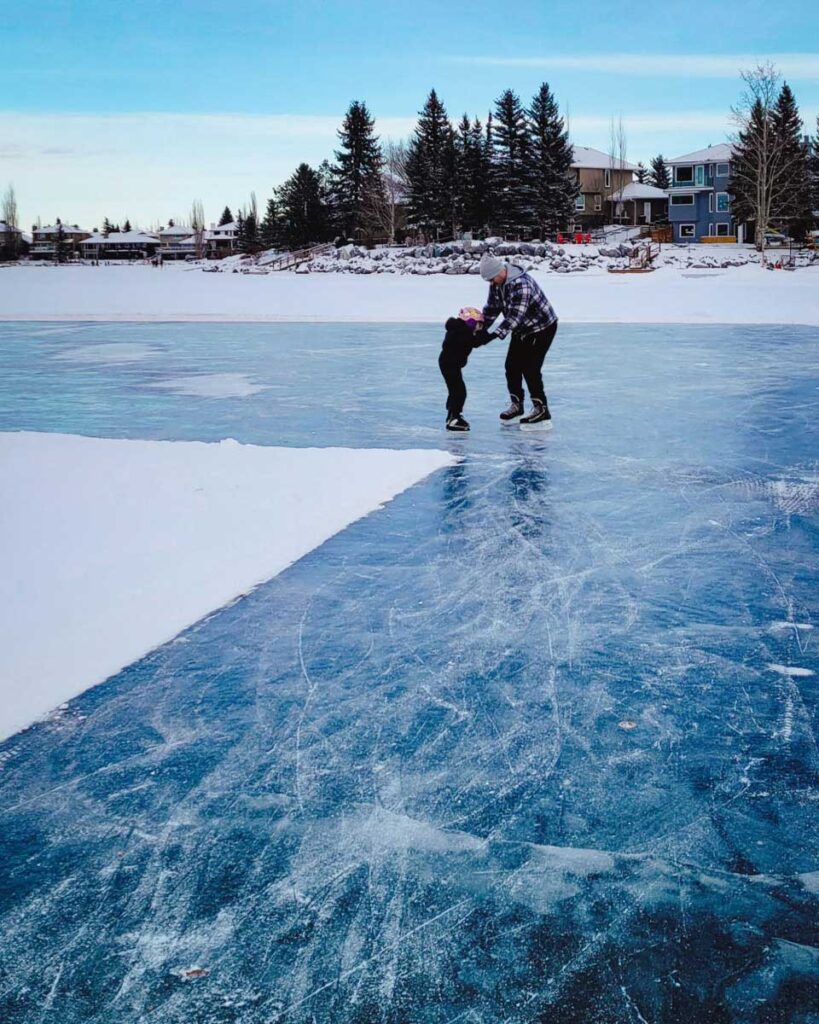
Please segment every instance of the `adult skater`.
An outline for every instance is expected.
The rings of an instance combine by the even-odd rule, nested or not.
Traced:
[[[482,279],[490,283],[488,299],[483,311],[483,322],[487,329],[502,312],[504,318],[496,330],[479,332],[484,342],[503,337],[512,332],[505,364],[506,379],[511,405],[499,415],[503,424],[518,423],[523,428],[551,429],[552,423],[542,379],[542,364],[557,332],[558,318],[550,302],[536,281],[525,270],[486,253],[479,264]],[[529,415],[524,415],[524,379],[534,408]]]

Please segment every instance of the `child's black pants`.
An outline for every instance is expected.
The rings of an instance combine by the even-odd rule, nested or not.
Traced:
[[[466,400],[467,392],[462,373],[462,369],[466,365],[473,346],[470,342],[464,339],[447,337],[444,341],[439,358],[439,367],[446,383],[448,389],[447,410],[449,417],[459,415],[463,410]]]

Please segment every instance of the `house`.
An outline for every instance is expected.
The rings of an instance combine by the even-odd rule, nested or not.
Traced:
[[[713,146],[667,161],[672,178],[669,193],[669,216],[675,242],[734,242],[744,240],[744,225],[738,225],[732,214],[728,187],[733,147],[727,143]]]
[[[574,146],[572,167],[580,189],[575,202],[575,223],[574,230],[585,230],[591,227],[604,225],[607,213],[606,205],[613,193],[622,189],[633,181],[638,167],[598,150],[588,147]]]
[[[196,256],[196,240],[190,227],[178,225],[159,228],[158,235],[160,243],[160,251],[163,259],[183,259],[189,256]]]
[[[57,239],[61,231],[66,255],[70,257],[78,254],[81,243],[90,236],[90,232],[73,225],[57,223],[43,227],[32,226],[32,241],[30,255],[32,259],[55,259]]]
[[[668,194],[663,190],[648,184],[644,184],[634,181],[613,193],[609,200],[610,221],[632,225],[650,225],[668,222]]]
[[[22,245],[23,238],[22,233],[18,228],[13,227],[0,220],[0,260],[7,259],[15,259],[20,252]]]
[[[233,254],[238,251],[237,241],[238,225],[235,221],[222,225],[211,224],[209,230],[204,233],[204,240],[208,258],[221,258]]]
[[[127,260],[140,259],[154,256],[160,247],[159,235],[137,231],[129,232],[110,232],[107,236],[103,234],[94,234],[84,239],[80,245],[83,257],[87,259],[123,259]]]

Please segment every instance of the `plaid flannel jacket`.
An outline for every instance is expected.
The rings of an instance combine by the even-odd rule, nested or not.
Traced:
[[[488,327],[500,313],[504,313],[504,318],[496,330],[497,337],[503,338],[511,331],[517,331],[524,337],[545,329],[558,319],[554,309],[540,286],[528,273],[524,272],[514,280],[508,281],[502,286],[490,285],[488,300],[483,310],[484,322]]]

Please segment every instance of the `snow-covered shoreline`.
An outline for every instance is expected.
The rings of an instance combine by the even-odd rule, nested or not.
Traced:
[[[267,322],[441,323],[461,306],[483,304],[486,285],[475,275],[374,275],[273,273],[264,275],[204,272],[196,267],[173,265],[160,270],[142,264],[121,266],[9,267],[0,268],[0,321]],[[594,267],[582,273],[558,274],[535,270],[564,323],[685,323],[702,324],[739,323],[819,325],[819,264],[792,272],[767,270],[751,264],[727,269],[688,269],[665,267],[644,275],[615,275]]]

